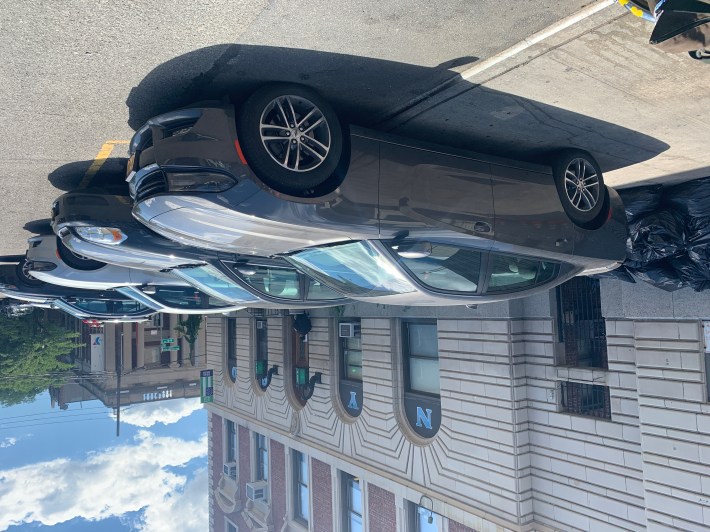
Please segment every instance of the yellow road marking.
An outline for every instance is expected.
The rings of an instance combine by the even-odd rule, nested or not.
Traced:
[[[126,140],[109,140],[104,143],[85,174],[80,183],[78,188],[86,188],[92,179],[101,168],[105,162],[110,156],[115,146],[121,144],[127,144],[130,142]]]

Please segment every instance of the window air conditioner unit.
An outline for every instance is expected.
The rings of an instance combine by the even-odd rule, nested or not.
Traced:
[[[267,496],[267,482],[262,480],[263,481],[259,481],[248,483],[246,483],[246,495],[249,500],[254,501],[261,501],[266,500]]]
[[[237,470],[237,466],[236,462],[228,462],[223,464],[223,473],[224,475],[233,479],[236,479]]]
[[[339,338],[352,338],[360,334],[360,325],[357,323],[348,322],[339,323]]]
[[[256,328],[259,329],[265,329],[266,327],[266,322],[262,320],[258,320],[257,322],[256,320]]]

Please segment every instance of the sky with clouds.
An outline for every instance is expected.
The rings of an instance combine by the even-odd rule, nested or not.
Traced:
[[[43,394],[33,403],[0,410],[0,529],[15,532],[40,529],[63,531],[123,530],[152,531],[174,530],[174,523],[180,523],[180,530],[187,532],[205,531],[208,523],[207,487],[207,416],[198,399],[176,399],[130,406],[121,412],[121,436],[116,438],[114,413],[96,401],[88,401],[64,411],[49,409],[49,395]]]

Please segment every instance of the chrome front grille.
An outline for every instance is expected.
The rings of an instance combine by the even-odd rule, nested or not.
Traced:
[[[138,185],[134,201],[139,202],[162,193],[167,192],[167,183],[162,171],[156,171],[143,178]]]

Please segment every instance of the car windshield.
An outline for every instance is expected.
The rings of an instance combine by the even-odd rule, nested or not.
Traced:
[[[147,296],[168,307],[180,309],[212,309],[230,306],[230,303],[218,298],[204,293],[193,287],[162,286],[158,287],[145,287],[141,289]]]
[[[66,303],[80,310],[93,315],[100,314],[122,315],[133,314],[153,311],[148,307],[136,301],[130,300],[113,300],[80,298],[66,298]]]
[[[431,251],[428,255],[417,258],[406,258],[396,254],[400,246],[410,242],[398,243],[399,244],[390,243],[391,248],[400,263],[408,270],[424,285],[433,289],[473,294],[478,291],[482,253],[477,250],[450,245],[434,243],[431,244]]]
[[[309,275],[347,295],[367,297],[415,292],[415,288],[403,273],[383,254],[367,241],[361,241],[332,246],[306,249],[288,257],[289,261]]]
[[[261,301],[260,299],[222,273],[216,267],[209,265],[193,268],[173,270],[173,273],[195,286],[204,292],[218,298],[232,302],[243,303],[251,302],[256,303]]]
[[[231,267],[236,274],[256,290],[267,295],[274,297],[290,299],[302,299],[299,272],[291,268],[276,268],[272,267],[248,264],[244,265],[236,264]]]

